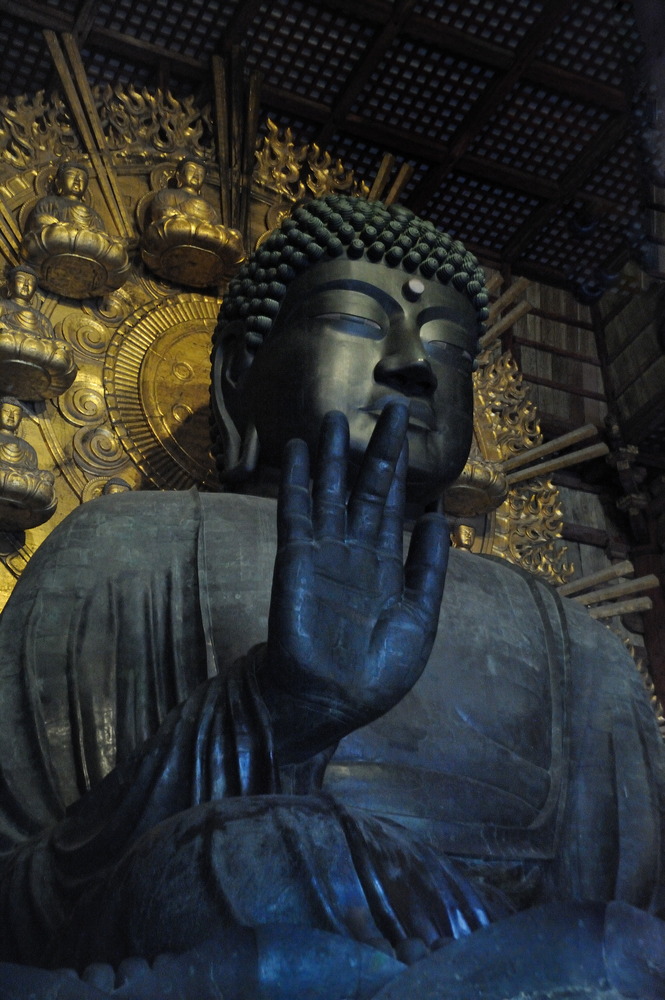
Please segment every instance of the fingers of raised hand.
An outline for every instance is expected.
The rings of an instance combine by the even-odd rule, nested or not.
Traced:
[[[388,523],[395,531],[394,518],[399,489],[390,494],[406,435],[408,420],[408,408],[399,404],[387,406],[380,416],[365,453],[357,480],[349,497],[348,510],[348,536],[362,542],[375,542],[383,524],[387,501],[391,495],[390,513]],[[406,469],[400,466],[405,476]]]
[[[349,437],[348,421],[342,413],[334,411],[327,414],[324,418],[320,432],[316,468],[313,484],[313,524],[317,537],[330,537],[341,539],[345,538],[346,524],[346,477]]]
[[[311,504],[309,486],[309,455],[307,446],[304,441],[297,439],[289,441],[284,451],[281,484],[278,502],[277,517],[278,545],[282,546],[292,541],[312,538]]]
[[[437,513],[429,513],[420,518],[416,524],[412,537],[404,570],[404,595],[406,600],[430,621],[435,625],[438,621],[439,610],[443,592],[450,544],[448,524],[444,516]]]
[[[404,512],[406,485],[406,475],[408,468],[408,440],[405,436],[385,505],[378,537],[379,548],[387,554],[396,555],[402,560],[404,520]]]

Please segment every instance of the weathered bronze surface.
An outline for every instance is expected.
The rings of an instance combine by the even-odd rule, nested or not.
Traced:
[[[117,964],[130,955],[157,962],[127,965],[127,997],[160,998],[166,966],[182,997],[261,995],[280,1000],[296,981],[302,995],[408,997],[419,982],[426,997],[467,998],[498,982],[504,997],[574,989],[662,996],[662,967],[644,960],[643,941],[661,939],[665,754],[641,681],[619,643],[575,602],[562,601],[546,583],[507,562],[452,549],[440,608],[449,537],[441,514],[418,518],[402,565],[404,502],[420,508],[458,478],[472,439],[472,361],[486,300],[474,257],[406,211],[331,196],[303,207],[261,246],[225,296],[215,342],[213,378],[220,467],[228,480],[259,492],[284,453],[272,593],[268,582],[275,549],[274,504],[253,495],[132,492],[87,503],[46,541],[32,559],[0,621],[0,662],[6,665],[0,725],[5,866],[0,883],[2,955],[26,966],[73,967],[109,996]],[[59,975],[0,966],[8,988],[54,989]],[[558,960],[540,968],[536,942],[551,941]],[[352,960],[365,969],[351,986],[341,975]],[[214,945],[231,956],[221,969],[210,961]],[[352,958],[349,943],[376,951],[376,967],[364,951]],[[301,927],[290,943],[278,934],[286,924]],[[385,964],[385,949],[413,970]]]

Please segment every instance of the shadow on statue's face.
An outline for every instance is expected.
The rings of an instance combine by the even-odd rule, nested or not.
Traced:
[[[86,171],[82,167],[72,165],[63,167],[59,170],[56,176],[55,187],[56,192],[64,196],[82,198],[86,190],[88,182],[88,176]]]
[[[37,279],[35,275],[30,272],[22,271],[18,270],[11,275],[8,282],[10,296],[25,302],[29,302],[32,298],[37,288]]]
[[[15,404],[6,402],[0,404],[0,428],[9,432],[15,432],[18,428],[21,422],[23,414],[21,408]]]
[[[410,410],[408,496],[417,503],[432,500],[459,475],[468,455],[472,433],[472,362],[477,336],[477,314],[468,300],[455,289],[368,261],[353,262],[345,259],[315,265],[291,283],[272,331],[250,367],[230,390],[229,411],[238,414],[237,399],[242,396],[241,423],[252,420],[257,430],[262,462],[278,466],[286,442],[292,437],[303,437],[313,450],[323,415],[333,408],[344,412],[349,420],[352,464],[358,464],[382,409],[390,400],[406,403]]]
[[[206,173],[205,169],[202,165],[192,161],[187,160],[180,163],[176,172],[176,179],[179,186],[191,188],[199,193],[205,180]]]

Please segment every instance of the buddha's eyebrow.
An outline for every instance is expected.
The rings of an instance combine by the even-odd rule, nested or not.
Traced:
[[[366,297],[372,302],[377,304],[389,315],[397,311],[401,311],[401,307],[397,297],[364,280],[348,277],[329,280],[323,284],[317,290],[317,294],[341,290],[357,293]]]
[[[459,310],[452,307],[441,304],[424,308],[418,315],[418,323],[423,324],[430,321],[439,319],[448,320],[461,328],[465,327],[465,323],[464,318],[460,316]]]

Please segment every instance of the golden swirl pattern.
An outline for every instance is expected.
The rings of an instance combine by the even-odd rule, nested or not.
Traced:
[[[109,331],[99,322],[87,315],[71,312],[66,316],[61,325],[61,335],[74,347],[83,354],[92,359],[99,360],[103,359],[110,337]]]
[[[82,427],[75,433],[73,441],[73,456],[76,463],[84,472],[98,476],[105,473],[109,475],[124,466],[127,461],[127,456],[121,444],[110,425],[102,424],[94,427]]]

